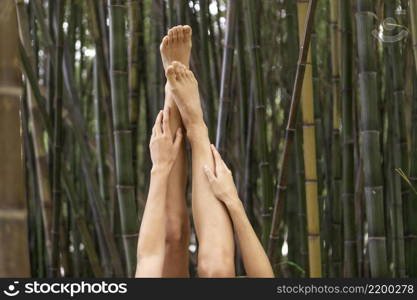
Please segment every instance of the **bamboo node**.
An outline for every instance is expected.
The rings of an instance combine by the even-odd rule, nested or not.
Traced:
[[[0,87],[0,95],[15,97],[20,97],[22,94],[23,89],[20,87],[16,86],[16,87],[11,86],[9,87]]]
[[[115,133],[113,134],[130,134],[131,132],[131,130],[129,129],[120,129],[112,131]]]
[[[128,237],[126,238],[132,237],[136,237],[140,234],[138,233],[133,233],[129,234],[121,234],[120,236],[125,238]]]
[[[270,234],[269,238],[271,239],[269,240],[278,240],[279,239],[279,235],[277,234]]]
[[[128,72],[124,70],[112,70],[111,72],[114,74],[119,74],[126,75]]]
[[[107,6],[109,7],[107,8],[115,7],[126,8],[126,5],[118,4],[111,4]]]
[[[127,189],[125,190],[131,189],[135,189],[135,186],[133,185],[125,185],[117,184],[116,187],[118,189]]]
[[[283,190],[283,191],[287,190],[287,186],[285,186],[278,184],[277,187],[278,190]]]
[[[1,210],[0,211],[0,219],[7,220],[23,220],[27,218],[27,212],[26,210],[12,209],[3,209]]]
[[[384,240],[385,242],[386,238],[385,236],[370,236],[369,235],[368,240],[382,240],[380,241]]]

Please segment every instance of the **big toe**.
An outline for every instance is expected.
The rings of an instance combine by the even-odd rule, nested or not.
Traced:
[[[188,25],[184,25],[182,28],[184,38],[189,38],[192,34],[192,30],[190,26]]]
[[[169,37],[167,36],[165,36],[162,40],[160,47],[162,49],[166,49],[164,48],[168,47],[169,43]]]
[[[172,84],[176,82],[176,74],[175,67],[172,65],[168,67],[166,71],[166,76],[167,78],[170,82]]]

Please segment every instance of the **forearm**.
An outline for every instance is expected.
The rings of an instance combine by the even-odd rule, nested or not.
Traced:
[[[273,271],[270,262],[257,236],[246,215],[243,205],[239,199],[234,199],[231,201],[225,202],[234,226],[238,241],[240,246],[243,263],[248,277],[274,277]]]
[[[165,232],[165,208],[166,202],[167,184],[169,172],[160,168],[153,168],[151,172],[151,177],[149,191],[140,229],[137,252],[138,262],[138,266],[146,258],[152,257],[154,261],[156,257],[161,257],[161,263],[154,262],[153,264],[157,269],[159,265],[162,271],[166,233]],[[143,269],[148,269],[145,265]],[[138,271],[143,272],[138,267]]]

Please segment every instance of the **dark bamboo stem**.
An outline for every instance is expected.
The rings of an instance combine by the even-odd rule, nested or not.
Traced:
[[[305,23],[304,34],[300,48],[299,56],[291,101],[289,116],[287,123],[282,157],[274,209],[273,213],[271,230],[268,247],[268,256],[273,258],[275,251],[278,251],[275,246],[275,241],[278,239],[279,235],[278,229],[281,222],[284,209],[284,205],[286,197],[286,191],[288,168],[288,160],[294,139],[294,135],[296,128],[296,124],[298,108],[300,102],[305,70],[306,66],[306,61],[309,48],[314,20],[314,14],[317,4],[317,0],[310,0],[308,9],[307,18]]]

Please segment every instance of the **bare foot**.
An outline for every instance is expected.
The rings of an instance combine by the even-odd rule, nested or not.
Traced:
[[[163,39],[160,46],[160,50],[164,68],[166,71],[173,61],[177,61],[183,64],[188,68],[189,66],[190,55],[192,44],[191,35],[192,37],[192,30],[190,26],[186,25],[184,26],[180,25],[174,27],[169,30],[167,35]]]
[[[166,76],[169,83],[168,87],[173,94],[188,134],[192,127],[204,126],[203,115],[200,100],[197,81],[193,73],[180,62],[175,61],[166,69]]]

